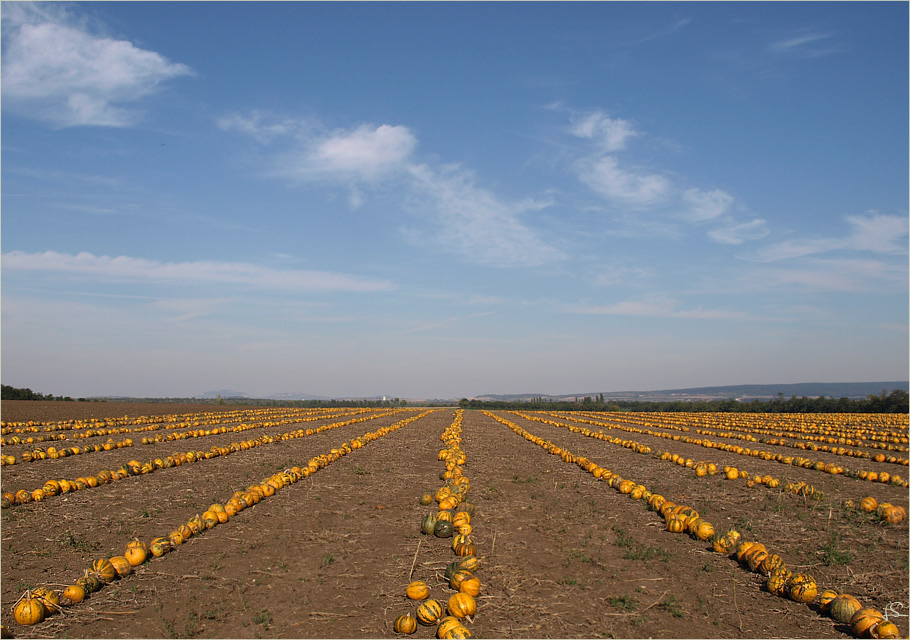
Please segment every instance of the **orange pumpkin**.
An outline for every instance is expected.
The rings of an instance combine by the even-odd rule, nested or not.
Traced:
[[[124,556],[114,556],[109,559],[110,564],[114,567],[119,577],[124,577],[130,575],[132,572],[132,566]]]
[[[428,598],[430,591],[428,585],[423,581],[414,581],[409,584],[406,590],[407,597],[413,600],[423,600]]]
[[[86,598],[86,591],[82,586],[76,585],[69,585],[64,589],[62,603],[65,604],[79,604]]]
[[[93,564],[92,569],[103,582],[108,583],[113,582],[118,576],[117,570],[109,560],[103,558],[96,560]]]
[[[13,613],[15,621],[21,625],[31,625],[39,623],[43,621],[46,615],[46,610],[40,599],[32,597],[30,592],[27,592],[17,603],[14,608]]]
[[[398,617],[395,621],[394,626],[394,630],[398,633],[410,634],[415,632],[417,628],[417,621],[409,612]]]
[[[473,616],[476,612],[476,602],[473,596],[463,592],[451,596],[447,605],[448,612],[453,616],[459,618],[463,618],[467,616]]]

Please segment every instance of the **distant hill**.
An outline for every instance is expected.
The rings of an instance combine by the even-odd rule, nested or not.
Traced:
[[[758,399],[773,399],[780,394],[786,399],[793,397],[821,397],[861,399],[880,394],[883,390],[887,393],[898,389],[910,392],[910,381],[889,381],[884,382],[803,383],[779,384],[753,384],[672,389],[644,391],[595,392],[559,395],[535,394],[487,395],[475,397],[479,400],[514,401],[527,401],[537,398],[556,400],[574,400],[586,397],[597,398],[602,394],[605,401],[612,400],[628,400],[651,401],[735,399],[747,400]]]

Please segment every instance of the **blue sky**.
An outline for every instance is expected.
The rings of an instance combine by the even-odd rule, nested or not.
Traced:
[[[908,369],[908,4],[899,2],[699,3],[233,3],[2,3],[2,376],[4,384],[64,395],[191,396],[222,388],[248,393],[451,398],[494,393],[572,393],[774,382],[906,380]]]

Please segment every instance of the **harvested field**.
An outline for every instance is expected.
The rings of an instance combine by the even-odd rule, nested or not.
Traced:
[[[736,438],[746,432],[694,422],[698,414],[646,414],[590,413],[557,414],[413,409],[316,410],[151,404],[3,402],[3,423],[120,418],[107,429],[162,428],[74,439],[77,429],[63,430],[68,440],[11,444],[8,431],[2,454],[18,458],[2,470],[2,492],[39,489],[49,480],[72,479],[192,451],[222,451],[194,462],[156,468],[97,486],[2,509],[2,621],[17,637],[168,638],[338,638],[395,637],[394,619],[418,608],[404,593],[411,580],[423,580],[443,606],[454,593],[443,573],[455,557],[450,539],[423,535],[420,521],[438,508],[419,504],[420,497],[445,485],[440,449],[458,447],[466,456],[458,472],[470,482],[466,500],[475,505],[471,535],[480,562],[477,612],[462,623],[475,637],[853,638],[852,629],[821,612],[817,603],[801,603],[767,592],[766,577],[686,533],[671,533],[662,514],[583,467],[583,459],[696,511],[721,534],[732,528],[781,557],[791,571],[813,576],[820,590],[834,587],[887,614],[905,637],[908,633],[908,520],[893,525],[857,507],[864,496],[908,509],[908,489],[901,484],[866,480],[704,445],[705,440],[906,478],[906,416],[900,416],[904,441],[888,449],[854,445],[853,450],[899,458],[891,462],[791,446],[801,439],[788,435],[777,445]],[[178,546],[37,625],[25,626],[13,622],[12,607],[25,591],[46,584],[58,590],[75,582],[96,559],[122,555],[128,542],[166,536],[215,503],[226,503],[234,494],[292,467],[302,468],[326,455],[314,471]],[[133,445],[25,463],[21,454],[38,448],[84,446],[128,439]],[[720,473],[698,477],[694,469],[659,456],[661,452],[716,464]],[[434,638],[436,625],[418,625],[414,638]],[[728,479],[722,468],[748,469],[749,478]],[[442,442],[441,435],[455,424],[461,440]],[[195,432],[200,435],[156,442],[154,437]],[[778,488],[754,480],[755,476],[780,479]],[[231,443],[256,441],[260,443],[231,450]],[[786,488],[814,486],[815,495]]]

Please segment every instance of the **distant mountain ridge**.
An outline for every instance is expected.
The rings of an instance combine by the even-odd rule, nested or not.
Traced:
[[[871,395],[879,395],[883,390],[887,393],[899,389],[910,392],[910,381],[887,381],[881,382],[798,383],[778,384],[750,384],[655,390],[646,391],[596,392],[554,395],[540,394],[492,394],[475,397],[480,400],[518,401],[539,398],[558,400],[571,400],[587,397],[596,398],[603,394],[604,400],[629,400],[652,401],[684,400],[737,399],[749,400],[754,399],[772,399],[780,395],[787,399],[791,397],[829,397],[836,398],[863,399]]]

